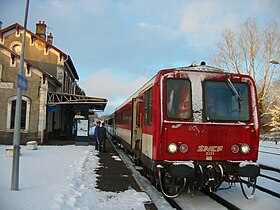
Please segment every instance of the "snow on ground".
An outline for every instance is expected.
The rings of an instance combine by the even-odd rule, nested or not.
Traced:
[[[0,145],[0,209],[10,210],[41,209],[39,210],[60,209],[78,209],[82,210],[93,209],[145,209],[144,202],[149,202],[150,198],[143,192],[137,192],[133,189],[118,193],[110,192],[103,192],[95,188],[96,186],[96,176],[95,171],[99,166],[99,159],[96,155],[97,151],[94,150],[93,146],[38,146],[38,150],[27,150],[25,146],[21,147],[19,183],[19,191],[14,191],[10,190],[11,186],[11,178],[12,158],[5,155],[5,150],[8,146],[4,145]]]
[[[259,150],[260,151],[259,153],[258,160],[259,158],[258,162],[265,165],[272,166],[276,168],[280,169],[280,157],[279,159],[280,151],[280,143],[279,141],[277,145],[274,141],[261,141],[260,143]],[[272,154],[267,154],[269,153],[274,153]],[[276,161],[277,160],[279,161]]]
[[[58,209],[72,209],[83,210],[102,209],[111,210],[116,209],[121,210],[132,209],[136,210],[145,209],[144,203],[151,200],[145,192],[137,192],[133,189],[118,193],[110,192],[103,192],[95,188],[96,186],[97,175],[94,171],[100,167],[99,159],[96,155],[98,152],[94,150],[93,146],[38,146],[38,150],[27,150],[25,146],[21,146],[19,191],[14,191],[10,190],[11,184],[11,178],[12,158],[5,155],[5,149],[9,146],[5,145],[0,145],[0,210],[37,209],[43,210]],[[274,198],[264,193],[257,191],[253,200],[249,201],[244,198],[238,184],[229,190],[222,190],[217,193],[240,206],[244,209],[277,209],[280,203],[279,199]],[[280,168],[280,156],[264,153],[259,153],[259,163],[260,163]],[[273,142],[265,141],[260,141],[260,150],[280,154],[280,145]],[[193,202],[196,199],[190,199],[189,209],[195,209],[207,206],[211,209],[216,209],[215,206],[210,207],[208,201],[203,201],[197,198],[197,203]],[[266,185],[269,183],[262,180],[262,184]],[[115,160],[120,160],[118,156],[114,156]],[[276,190],[280,191],[279,186]]]

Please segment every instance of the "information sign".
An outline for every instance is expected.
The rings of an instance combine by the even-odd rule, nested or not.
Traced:
[[[19,74],[18,75],[18,85],[17,83],[19,89],[20,88],[22,90],[27,91],[28,85],[28,80],[23,76]]]

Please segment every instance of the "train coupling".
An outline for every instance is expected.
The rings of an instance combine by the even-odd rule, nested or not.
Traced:
[[[260,172],[260,168],[258,163],[253,162],[249,161],[243,161],[239,163],[239,176],[244,177],[250,177],[254,178],[258,176],[259,176]]]
[[[173,162],[170,167],[170,174],[175,178],[190,178],[194,176],[194,169],[195,167],[193,161],[175,161],[177,162]]]

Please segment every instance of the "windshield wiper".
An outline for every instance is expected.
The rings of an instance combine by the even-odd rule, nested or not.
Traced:
[[[238,103],[239,112],[240,110],[241,112],[241,103],[240,103],[242,100],[242,98],[240,94],[234,86],[230,79],[228,78],[227,77],[227,81],[229,85],[229,86],[233,92],[236,99]]]
[[[237,100],[238,101],[242,101],[242,97],[241,96],[238,92],[229,78],[227,78],[227,83],[228,81],[229,86],[235,95],[234,95]]]

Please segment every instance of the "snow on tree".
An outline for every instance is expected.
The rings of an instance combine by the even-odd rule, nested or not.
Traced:
[[[269,100],[267,106],[268,107],[266,112],[262,115],[268,118],[267,122],[263,125],[266,126],[270,127],[270,131],[280,131],[280,80],[276,81],[275,81],[270,91],[269,92]]]

